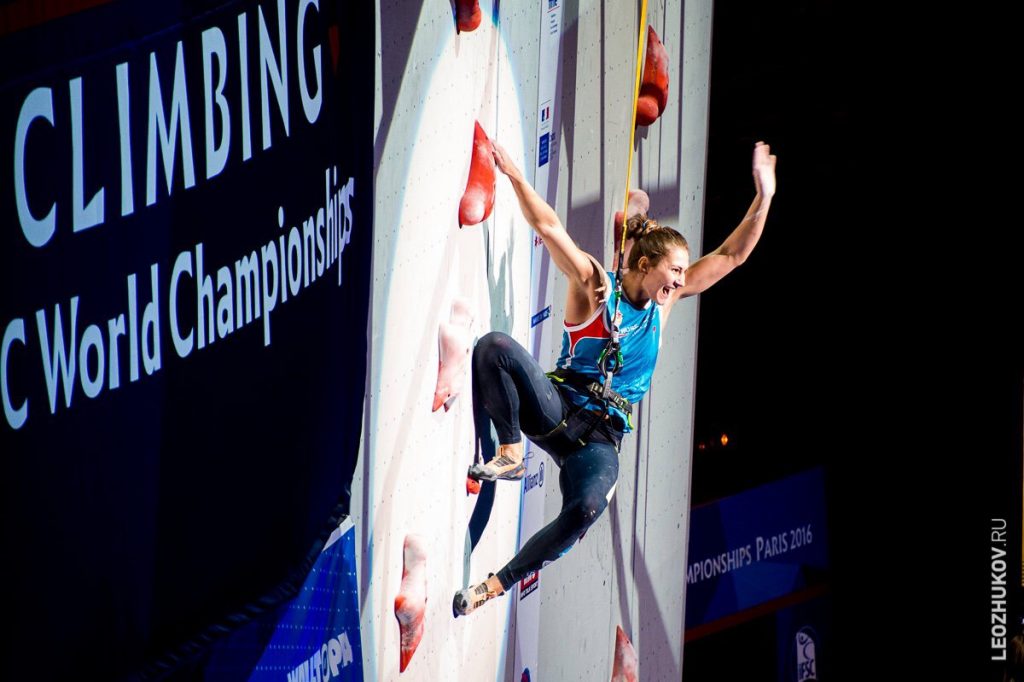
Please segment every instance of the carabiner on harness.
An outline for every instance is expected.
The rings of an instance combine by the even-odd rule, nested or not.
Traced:
[[[622,294],[621,257],[620,266],[616,273],[615,302],[611,317],[611,331],[608,341],[599,356],[597,362],[598,367],[604,379],[603,385],[604,389],[603,397],[607,399],[611,392],[613,376],[622,370],[624,364],[619,337],[619,332],[617,320],[620,300]]]
[[[603,376],[607,376],[616,374],[621,370],[623,363],[623,359],[619,343],[617,339],[610,339],[599,356],[597,364]]]

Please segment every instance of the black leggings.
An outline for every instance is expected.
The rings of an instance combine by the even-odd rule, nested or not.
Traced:
[[[560,469],[559,484],[563,499],[561,511],[555,519],[529,539],[511,561],[496,573],[505,591],[532,572],[564,555],[595,521],[607,506],[618,475],[618,449],[600,431],[596,431],[583,447],[564,438],[556,438],[538,444],[548,452]],[[492,331],[479,340],[473,355],[473,397],[491,418],[501,445],[521,442],[520,429],[528,435],[541,436],[553,430],[572,408],[525,349],[508,335]]]

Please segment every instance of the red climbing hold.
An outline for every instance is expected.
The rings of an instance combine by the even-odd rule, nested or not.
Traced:
[[[473,31],[481,24],[482,14],[479,5],[479,0],[455,0],[456,9],[457,33],[464,31]]]
[[[653,28],[649,26],[647,48],[643,76],[637,103],[636,121],[637,125],[647,126],[654,122],[665,110],[668,100],[668,53]]]
[[[490,141],[480,124],[476,122],[475,127],[470,170],[466,188],[459,207],[459,226],[475,225],[487,219],[493,209],[495,188],[495,165]]]
[[[634,649],[629,639],[620,626],[617,625],[615,653],[611,682],[638,682],[638,660]]]
[[[426,570],[425,566],[426,554],[423,539],[416,535],[408,535],[405,539],[403,551],[403,576],[399,593],[394,602],[395,613],[400,629],[400,672],[404,672],[421,640],[424,632],[424,620],[427,597],[426,586]]]

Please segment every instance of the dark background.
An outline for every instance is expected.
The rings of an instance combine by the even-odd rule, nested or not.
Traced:
[[[826,470],[833,636],[830,666],[837,679],[894,679],[963,662],[975,676],[987,671],[1002,679],[989,661],[989,519],[1006,516],[1011,524],[1010,581],[1020,583],[1021,403],[1020,285],[1015,232],[1022,222],[1006,204],[1014,196],[998,166],[1012,165],[1014,143],[997,133],[1005,90],[994,74],[1001,63],[997,22],[965,16],[940,29],[932,16],[902,17],[821,1],[715,3],[704,249],[714,249],[734,228],[753,195],[748,165],[754,141],[766,140],[778,158],[778,189],[762,239],[748,262],[701,297],[692,503],[700,504],[821,464]],[[756,651],[768,656],[775,648],[774,635],[755,621],[736,639],[751,656],[729,659],[733,673],[758,672]],[[1002,161],[982,160],[995,150]]]

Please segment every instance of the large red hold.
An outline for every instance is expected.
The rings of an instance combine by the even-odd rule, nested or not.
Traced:
[[[427,597],[426,574],[426,552],[423,539],[416,535],[410,534],[405,538],[403,550],[403,575],[400,590],[394,601],[395,614],[400,626],[400,673],[405,671],[424,634],[424,620]]]
[[[465,191],[460,203],[459,212],[459,226],[479,224],[488,218],[493,208],[495,188],[495,167],[491,143],[480,124],[476,121],[469,175]]]
[[[668,53],[653,28],[648,26],[648,34],[647,49],[642,80],[637,103],[636,121],[637,125],[647,126],[654,122],[664,111],[667,105],[669,81],[668,76]]]
[[[457,32],[467,31],[473,31],[481,24],[482,14],[479,5],[479,0],[455,0],[456,12]]]

